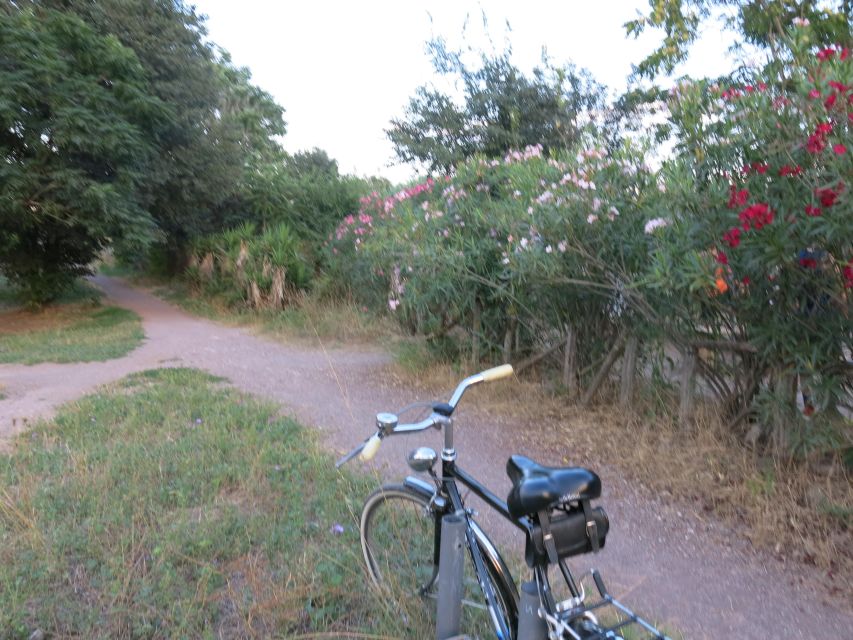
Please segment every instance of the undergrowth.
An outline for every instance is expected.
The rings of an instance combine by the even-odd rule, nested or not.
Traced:
[[[344,299],[332,300],[320,293],[304,293],[294,296],[292,303],[280,311],[236,309],[224,299],[202,294],[181,281],[176,280],[155,288],[154,293],[191,313],[235,325],[249,325],[261,332],[275,337],[293,339],[315,343],[319,339],[328,346],[379,343],[388,344],[398,339],[397,330],[390,320]]]

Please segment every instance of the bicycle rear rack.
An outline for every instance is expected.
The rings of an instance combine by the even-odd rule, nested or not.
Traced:
[[[591,575],[599,595],[598,599],[592,598],[590,603],[584,596],[559,603],[557,617],[545,616],[550,629],[561,634],[557,637],[579,640],[620,640],[630,627],[630,640],[670,640],[670,638],[659,631],[651,624],[636,614],[609,594],[598,571],[592,570]]]

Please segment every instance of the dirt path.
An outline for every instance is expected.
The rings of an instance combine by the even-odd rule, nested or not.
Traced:
[[[613,593],[690,638],[786,639],[845,638],[853,637],[853,614],[848,603],[832,601],[818,589],[812,569],[792,564],[786,566],[765,553],[756,552],[720,524],[711,523],[683,508],[660,504],[640,488],[630,486],[612,469],[598,469],[604,484],[603,500],[612,521],[606,549],[597,557],[588,556],[573,564],[579,569],[598,566]],[[101,363],[76,364],[0,365],[0,385],[5,385],[6,399],[0,400],[0,445],[37,418],[50,416],[55,408],[131,372],[165,366],[197,367],[226,378],[241,389],[274,400],[303,423],[316,426],[335,452],[350,448],[370,432],[375,412],[426,399],[418,391],[383,382],[389,357],[383,352],[317,349],[275,343],[238,328],[227,327],[187,315],[155,297],[110,278],[94,279],[118,305],[134,310],[143,318],[147,338],[143,345],[124,358]],[[530,433],[538,424],[534,416],[528,425],[511,424],[506,420],[468,411],[461,414],[456,439],[461,464],[501,495],[509,489],[503,469],[507,455],[521,451],[545,464],[558,464],[571,452],[568,442],[564,451],[532,452]],[[378,460],[395,479],[407,473],[403,455],[416,442],[402,438],[384,444]],[[507,525],[496,536],[510,548],[521,550],[521,544]],[[488,530],[496,523],[484,513],[481,519]]]

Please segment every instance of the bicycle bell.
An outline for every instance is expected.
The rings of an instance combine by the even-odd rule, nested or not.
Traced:
[[[398,418],[395,414],[389,413],[378,413],[376,416],[376,425],[379,431],[384,434],[392,431],[398,425]]]
[[[425,472],[431,470],[437,459],[437,455],[435,451],[428,447],[420,447],[411,451],[406,458],[410,468],[417,472]]]

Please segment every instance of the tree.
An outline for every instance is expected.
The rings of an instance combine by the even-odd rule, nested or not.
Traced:
[[[555,67],[546,57],[529,78],[512,64],[510,50],[497,55],[480,54],[479,66],[472,67],[464,61],[462,52],[449,50],[443,40],[437,39],[427,43],[436,73],[456,81],[462,93],[461,106],[450,96],[434,87],[422,86],[411,99],[403,117],[392,121],[387,133],[401,162],[421,162],[431,170],[450,171],[455,164],[479,152],[491,158],[504,156],[510,150],[540,144],[547,150],[570,147],[578,138],[581,125],[579,116],[584,110],[597,108],[603,103],[601,88],[584,72],[577,72],[573,66]]]
[[[146,93],[141,65],[132,51],[121,45],[115,37],[99,35],[76,16],[52,10],[31,7],[7,8],[0,29],[0,196],[0,270],[20,287],[28,301],[39,304],[51,300],[77,276],[87,272],[89,264],[108,243],[119,241],[127,246],[144,247],[154,238],[155,226],[138,191],[153,158],[153,150],[142,132],[158,125],[165,115],[163,103]]]
[[[276,137],[285,134],[283,110],[269,94],[252,85],[250,71],[233,66],[227,53],[206,41],[203,18],[181,0],[70,2],[66,0],[35,0],[35,4],[49,6],[78,15],[100,33],[112,35],[137,54],[150,93],[168,105],[168,116],[145,130],[156,152],[140,188],[145,205],[160,227],[167,250],[168,270],[175,272],[184,267],[189,242],[194,238],[220,229],[225,209],[241,189],[249,168],[258,164],[258,158],[270,158],[281,152]]]
[[[660,46],[634,67],[634,76],[653,79],[662,72],[672,73],[677,65],[687,59],[690,46],[700,35],[701,26],[711,19],[721,20],[733,31],[739,32],[745,42],[762,49],[769,49],[776,55],[786,32],[796,20],[809,21],[816,45],[827,45],[850,42],[853,16],[853,3],[849,0],[820,1],[816,0],[649,0],[650,12],[624,24],[628,35],[637,36],[648,28],[663,29],[664,39]]]

